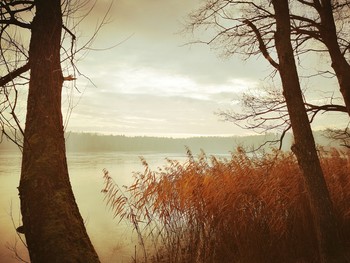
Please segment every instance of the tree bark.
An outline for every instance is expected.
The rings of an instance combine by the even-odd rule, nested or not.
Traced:
[[[310,207],[313,217],[312,219],[317,233],[319,252],[320,257],[317,262],[337,263],[346,262],[339,236],[333,210],[333,205],[326,184],[318,157],[312,132],[304,104],[291,42],[290,33],[290,24],[288,0],[273,0],[272,3],[275,10],[276,26],[275,43],[279,61],[279,71],[283,88],[283,92],[286,102],[294,136],[294,143],[292,149],[296,156],[304,177],[305,186],[308,193],[310,203]]]
[[[61,5],[60,0],[35,0],[36,13],[32,23],[31,39],[29,48],[30,78],[22,166],[19,190],[24,233],[26,238],[31,261],[34,263],[63,262],[100,262],[87,234],[82,218],[77,207],[70,183],[66,159],[64,134],[61,110],[61,94],[63,79],[60,62],[60,51],[62,20]]]
[[[341,51],[337,40],[338,38],[333,13],[332,5],[330,0],[321,0],[321,3],[318,1],[315,2],[315,8],[318,12],[320,16],[321,21],[319,30],[324,44],[325,44],[328,50],[332,63],[331,65],[336,75],[339,84],[340,90],[342,95],[347,109],[348,115],[350,115],[350,66]]]

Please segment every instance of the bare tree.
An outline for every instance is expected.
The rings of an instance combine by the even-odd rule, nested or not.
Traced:
[[[313,221],[317,235],[320,262],[345,262],[342,246],[335,221],[333,207],[317,154],[314,140],[307,112],[314,114],[323,109],[333,109],[344,111],[344,107],[340,105],[325,105],[321,107],[305,103],[300,85],[296,62],[293,56],[297,50],[292,38],[292,23],[288,0],[283,0],[266,2],[221,0],[208,0],[203,7],[192,14],[189,26],[192,31],[200,28],[211,29],[214,35],[202,42],[223,49],[226,55],[240,54],[247,58],[253,55],[262,55],[274,69],[273,77],[277,72],[281,79],[282,92],[269,98],[271,100],[256,112],[255,108],[261,101],[256,101],[251,97],[247,97],[245,103],[251,108],[251,115],[242,115],[242,121],[248,116],[259,122],[251,125],[259,128],[264,127],[267,121],[281,120],[278,125],[285,125],[287,129],[292,128],[294,136],[294,142],[292,149],[297,158],[305,180],[305,186],[309,196],[310,206],[313,216]]]
[[[246,59],[253,55],[263,55],[275,69],[274,61],[276,56],[273,38],[275,25],[274,14],[271,6],[268,2],[240,1],[233,1],[223,0],[217,1],[211,0],[197,12],[192,13],[189,25],[190,30],[198,28],[210,29],[210,34],[205,34],[208,38],[197,42],[209,44],[221,51],[223,55],[240,54]],[[340,61],[349,58],[349,14],[350,2],[345,0],[329,2],[330,1],[303,1],[295,0],[290,2],[291,38],[295,55],[299,56],[311,52],[328,54],[335,53],[331,50],[337,49],[343,57]],[[283,97],[275,97],[269,92],[266,97],[254,96],[247,94],[243,97],[243,104],[247,114],[238,114],[228,111],[220,113],[224,118],[240,121],[245,120],[251,121],[247,127],[264,130],[279,127],[284,132],[290,128],[287,119],[283,118],[279,125],[269,123],[280,117],[285,117],[286,109]],[[324,104],[318,105],[308,102],[304,94],[305,106],[312,122],[318,113],[328,111],[347,112],[347,107],[334,102],[334,95],[330,96]],[[349,74],[343,76],[327,71],[318,71],[317,73],[306,77],[309,78],[321,76],[328,77],[337,77],[338,82],[344,82]],[[275,118],[268,115],[276,111],[279,116]],[[327,49],[328,42],[333,42],[333,48]],[[339,63],[338,59],[331,62],[330,65],[334,67],[334,63]],[[330,25],[324,22],[325,18],[331,21]],[[276,70],[271,73],[271,78],[276,74]],[[328,13],[324,15],[322,21],[320,13]],[[344,65],[342,73],[347,69]]]
[[[306,78],[321,77],[337,77],[344,104],[334,103],[334,96],[330,96],[324,104],[309,103],[304,95],[305,105],[311,122],[315,119],[316,115],[321,112],[334,111],[348,113],[350,81],[349,82],[350,70],[348,59],[349,55],[350,38],[349,34],[350,2],[345,0],[339,1],[310,1],[296,0],[290,2],[291,38],[295,55],[299,57],[306,53],[329,54],[330,64],[335,73],[327,71],[319,71]],[[207,6],[199,12],[193,14],[190,27],[204,26],[216,29],[215,36],[203,42],[210,44],[223,50],[223,55],[242,54],[247,58],[252,55],[262,54],[273,66],[274,56],[273,27],[275,26],[274,15],[268,3],[255,3],[251,1],[209,1]],[[285,103],[278,98],[273,98],[269,92],[266,97],[246,95],[242,98],[244,109],[248,110],[248,114],[239,114],[230,111],[226,111],[219,114],[226,119],[238,122],[245,120],[251,125],[243,125],[247,128],[262,130],[280,128],[283,136],[290,128],[286,110]],[[278,117],[282,117],[279,122],[275,122]],[[281,144],[283,140],[277,140]],[[270,75],[274,76],[275,72]]]
[[[349,31],[350,11],[350,2],[346,0],[335,1],[327,0],[314,0],[310,1],[300,0],[296,0],[300,4],[298,8],[294,8],[291,15],[292,23],[292,31],[295,35],[295,39],[297,46],[304,52],[309,51],[310,48],[303,50],[302,45],[311,40],[316,40],[323,45],[319,47],[313,45],[313,51],[322,52],[328,52],[331,62],[331,66],[333,69],[337,78],[342,96],[348,113],[350,116],[350,65],[346,57],[349,56],[350,38],[348,31]]]
[[[309,197],[310,204],[318,240],[319,251],[320,255],[319,262],[346,262],[343,247],[340,240],[332,204],[317,153],[313,136],[305,108],[302,94],[291,41],[291,35],[288,0],[272,0],[275,11],[276,24],[275,43],[279,61],[278,68],[282,83],[283,91],[287,106],[294,137],[294,142],[292,149],[297,158],[300,167],[303,173],[306,187]]]
[[[18,138],[23,138],[23,154],[21,176],[19,188],[23,226],[17,229],[25,234],[31,262],[99,262],[98,257],[88,236],[71,188],[67,166],[65,144],[61,106],[61,97],[63,82],[75,79],[74,74],[78,71],[74,66],[74,57],[79,50],[75,48],[75,41],[74,26],[69,29],[65,23],[68,17],[89,1],[30,0],[24,1],[14,0],[0,1],[0,49],[1,63],[0,94],[3,99],[0,105],[0,122],[3,133],[17,143],[21,144]],[[23,130],[16,114],[16,109],[19,89],[29,84],[25,130]],[[73,75],[63,76],[62,67],[65,63],[71,63]],[[63,42],[70,38],[69,49]],[[30,41],[25,41],[25,36],[30,36]],[[25,137],[18,136],[17,131]]]

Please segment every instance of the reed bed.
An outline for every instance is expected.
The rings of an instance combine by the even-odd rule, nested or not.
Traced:
[[[307,198],[302,179],[296,160],[292,154],[278,151],[260,156],[249,156],[243,149],[239,148],[229,158],[219,160],[213,156],[206,156],[203,152],[195,158],[189,150],[187,160],[184,164],[174,160],[168,160],[167,165],[152,172],[145,159],[143,160],[144,172],[134,174],[135,180],[132,185],[121,189],[113,180],[108,171],[104,171],[105,187],[104,192],[106,202],[113,210],[116,217],[120,220],[129,220],[138,234],[141,250],[133,258],[133,262],[206,263],[216,263],[235,262],[239,263],[278,262],[317,262],[317,245]],[[320,158],[330,192],[334,203],[336,215],[342,238],[348,248],[350,237],[350,155],[333,149],[328,151],[320,150]]]

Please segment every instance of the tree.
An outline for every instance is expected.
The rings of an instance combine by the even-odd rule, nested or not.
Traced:
[[[292,150],[296,156],[300,167],[303,173],[306,187],[309,196],[311,209],[317,235],[320,255],[320,262],[346,262],[343,253],[344,253],[337,228],[332,204],[317,153],[313,136],[308,117],[305,108],[302,94],[291,41],[291,35],[288,0],[273,0],[272,2],[275,12],[276,25],[275,40],[276,49],[278,56],[278,70],[282,81],[283,93],[287,106],[294,137],[294,143]]]
[[[296,0],[291,2],[290,14],[291,24],[291,29],[293,48],[297,56],[301,56],[306,53],[329,53],[330,65],[334,69],[334,74],[328,71],[321,71],[307,78],[322,76],[329,77],[329,76],[336,77],[338,82],[345,106],[334,103],[334,99],[333,95],[328,98],[323,98],[330,102],[320,105],[316,105],[307,101],[304,96],[305,104],[311,122],[315,119],[316,115],[320,112],[334,111],[348,113],[350,83],[349,79],[350,73],[350,67],[348,62],[350,41],[348,31],[350,2],[345,0],[341,1],[312,1]],[[229,111],[219,113],[226,119],[237,122],[243,121],[247,121],[251,124],[246,128],[261,129],[265,130],[268,129],[282,128],[282,135],[279,141],[282,143],[283,136],[290,128],[290,124],[284,99],[268,92],[265,97],[247,94],[243,99],[243,104],[248,112],[247,114],[239,114]],[[264,41],[272,37],[264,39],[265,33],[256,27],[254,23],[249,23],[251,30],[260,35],[260,42],[264,48]],[[265,19],[269,16],[267,7],[259,5],[260,14],[260,19]],[[263,55],[269,54],[268,49],[273,47],[273,44],[265,50],[259,48]],[[250,5],[246,0],[245,5]],[[275,123],[278,118],[280,118],[279,122]]]
[[[242,54],[247,58],[253,55],[261,54],[275,68],[274,76],[276,72],[280,74],[283,99],[278,96],[272,107],[260,112],[260,116],[271,112],[276,109],[281,110],[281,104],[286,104],[288,115],[282,113],[285,118],[282,122],[293,129],[294,143],[292,149],[298,160],[299,166],[303,173],[305,181],[305,186],[309,196],[310,206],[313,216],[313,220],[318,241],[320,262],[345,262],[334,214],[333,207],[317,154],[304,100],[300,85],[294,54],[296,47],[301,47],[299,43],[292,45],[292,23],[288,0],[271,1],[272,6],[267,2],[214,0],[209,0],[202,8],[191,14],[190,29],[194,30],[202,27],[214,29],[214,37],[210,36],[208,41],[200,41],[208,44],[212,44],[219,48],[223,49],[226,55]],[[311,112],[317,113],[317,106],[309,104]],[[265,124],[266,119],[261,119],[257,125],[260,127]],[[277,120],[278,116],[274,115],[269,120]],[[338,109],[344,110],[340,104]],[[252,111],[255,117],[257,112]],[[277,54],[274,59],[273,54]],[[256,105],[254,101],[251,105]]]
[[[0,23],[2,27],[1,34],[9,41],[11,40],[5,30],[12,25],[30,30],[31,36],[28,57],[25,57],[24,44],[19,46],[14,40],[2,46],[2,55],[7,50],[14,50],[26,58],[24,65],[19,66],[0,79],[2,90],[6,89],[6,84],[13,81],[30,69],[26,123],[24,134],[23,154],[21,176],[19,188],[23,226],[19,230],[24,232],[30,256],[31,262],[99,262],[98,257],[88,236],[71,188],[66,159],[65,145],[61,107],[61,92],[63,83],[65,79],[62,74],[60,54],[63,24],[62,20],[61,1],[57,0],[35,0],[21,1],[12,0],[0,2]],[[25,23],[25,12],[34,12],[34,17],[32,23]],[[17,59],[17,63],[23,61]]]
[[[350,65],[346,59],[350,47],[349,37],[346,32],[348,31],[350,1],[344,0],[339,1],[323,0],[315,0],[311,1],[300,0],[296,1],[302,4],[301,9],[303,9],[303,15],[291,14],[292,22],[292,29],[298,37],[299,41],[303,42],[312,39],[318,40],[320,42],[325,46],[331,60],[331,65],[336,75],[339,84],[340,90],[344,100],[348,114],[350,115]],[[333,14],[337,14],[338,18],[336,21]],[[312,17],[307,16],[312,13]]]

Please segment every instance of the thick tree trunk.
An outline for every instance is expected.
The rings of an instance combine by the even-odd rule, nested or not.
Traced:
[[[350,66],[346,60],[340,49],[337,39],[338,39],[337,34],[332,8],[330,0],[322,0],[321,3],[316,2],[315,7],[319,14],[321,19],[321,23],[319,31],[324,43],[328,50],[332,63],[332,68],[333,68],[337,78],[342,96],[347,109],[348,114],[350,115]]]
[[[32,33],[29,51],[29,61],[31,70],[30,77],[26,122],[22,168],[19,190],[24,231],[29,251],[31,262],[35,263],[70,262],[99,262],[98,257],[90,241],[74,198],[69,179],[66,160],[64,136],[61,109],[61,93],[63,80],[60,62],[60,49],[62,18],[60,0],[35,0],[36,14],[32,24]]]
[[[275,43],[278,55],[279,63],[279,71],[281,78],[283,89],[284,98],[285,97],[295,141],[292,149],[296,156],[300,167],[303,173],[305,185],[309,196],[311,210],[319,244],[319,251],[320,257],[319,262],[338,262],[346,262],[343,257],[343,252],[337,229],[335,218],[333,211],[333,207],[317,154],[314,139],[305,108],[302,95],[290,37],[290,25],[288,0],[273,0],[272,2],[275,10],[276,24]]]

